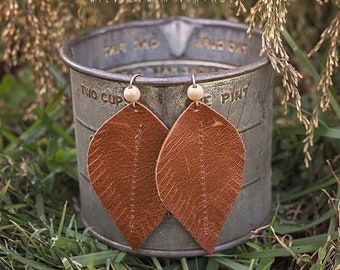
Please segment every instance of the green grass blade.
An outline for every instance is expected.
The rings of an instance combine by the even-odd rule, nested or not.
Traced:
[[[206,265],[206,270],[218,270],[220,266],[220,264],[216,261],[214,257],[210,257],[208,260],[207,267]]]
[[[116,257],[114,261],[118,263],[122,262],[126,256],[128,254],[125,252],[119,252],[118,256]]]
[[[62,237],[55,237],[52,246],[54,247],[71,252],[78,253],[87,253],[90,251],[90,247],[85,243],[79,241],[79,240]]]
[[[65,218],[66,218],[67,202],[65,202],[63,209],[60,223],[58,228],[57,237],[59,237],[60,239],[64,226]]]
[[[115,260],[115,259],[119,254],[121,252],[114,250],[110,251],[107,251],[95,253],[85,254],[87,255],[82,255],[71,257],[69,258],[74,262],[82,266],[86,266],[90,264],[90,262],[94,265],[92,266],[105,265],[109,257],[111,260]]]
[[[340,139],[340,128],[320,128],[315,131],[315,135],[317,136],[321,136],[336,139]]]
[[[32,143],[41,137],[46,131],[49,127],[53,130],[63,138],[74,148],[75,144],[73,137],[69,135],[66,131],[57,124],[57,120],[65,116],[65,108],[57,107],[52,111],[49,109],[42,110],[41,108],[36,107],[32,110],[38,118],[35,122],[20,135],[19,139],[27,144]]]
[[[155,266],[157,270],[162,270],[163,269],[159,261],[156,257],[151,257],[151,260],[154,265]]]
[[[335,89],[332,86],[330,89],[330,103],[336,115],[338,120],[340,120],[340,103],[338,101],[337,96],[338,96]]]
[[[320,77],[318,73],[314,67],[311,62],[306,56],[299,48],[294,40],[286,29],[285,28],[283,32],[282,30],[282,35],[286,41],[300,61],[307,70],[309,73],[317,83],[320,81]]]
[[[305,253],[314,252],[327,241],[328,234],[324,234],[320,235],[293,240],[293,246],[290,248],[292,252],[301,254]],[[277,244],[272,246],[274,247],[270,250],[266,249],[267,250],[253,252],[234,255],[234,257],[247,259],[262,258],[286,257],[291,256],[287,251]],[[336,239],[338,236],[337,230],[331,235],[331,239]]]
[[[328,234],[328,233],[311,236],[303,238],[299,238],[294,240],[294,245],[298,246],[307,245],[311,243],[319,243],[319,246],[322,246],[326,241],[329,236],[333,239],[333,240],[337,238],[338,234],[338,233],[336,230],[332,232]]]
[[[127,270],[127,269],[123,264],[115,262],[114,260],[112,263],[115,270]]]
[[[38,193],[35,198],[36,202],[36,207],[37,215],[38,217],[42,217],[45,216],[45,211],[44,198],[42,194],[40,193]]]
[[[47,105],[45,109],[46,114],[47,113],[50,113],[58,107],[60,103],[59,103],[62,98],[64,94],[65,90],[64,88],[63,88],[58,91],[58,92],[54,97]]]
[[[320,75],[319,74],[314,67],[311,62],[307,57],[299,48],[294,40],[286,29],[282,32],[282,35],[297,57],[306,69],[308,72],[313,78],[316,83],[319,83],[320,79]],[[336,96],[335,92],[336,93],[335,89],[331,87],[330,90],[330,103],[338,119],[340,120],[340,105],[337,100]]]
[[[228,258],[218,257],[214,258],[214,260],[221,265],[227,268],[227,269],[234,270],[248,270],[248,267],[235,261]]]
[[[310,222],[307,224],[303,226],[299,225],[284,225],[276,224],[275,227],[275,231],[279,233],[280,234],[290,234],[295,233],[301,231],[303,231],[316,226],[330,219],[335,216],[336,216],[334,209],[331,209],[325,213],[320,217],[312,222]]]
[[[0,202],[5,201],[6,201],[6,198],[5,197],[8,191],[11,181],[7,181],[5,185],[2,188],[0,192]]]
[[[182,257],[180,260],[181,265],[182,269],[183,270],[189,270],[189,267],[187,261],[185,257]]]
[[[75,147],[75,143],[73,137],[68,134],[62,127],[55,122],[53,118],[52,118],[43,110],[38,107],[35,107],[33,110],[34,114],[35,113],[45,126],[49,127],[57,134],[72,146]]]
[[[68,93],[69,91],[69,83],[68,81],[62,73],[56,68],[52,66],[49,69],[50,72],[52,73],[56,80],[58,84],[61,89],[60,92],[62,92],[62,94]]]
[[[316,191],[320,191],[322,189],[330,186],[335,184],[335,180],[332,178],[327,180],[321,181],[310,186],[302,190],[291,195],[289,195],[281,199],[280,198],[280,203],[284,203],[295,200],[301,198],[306,195]]]
[[[1,138],[6,138],[10,143],[6,148],[6,151],[9,152],[13,150],[18,144],[20,141],[18,137],[8,130],[7,130],[1,126],[1,120],[0,122],[0,128]],[[3,145],[2,144],[1,148],[4,149]],[[4,139],[0,139],[2,140]]]
[[[74,269],[69,261],[65,258],[63,260],[62,258],[62,263],[65,270],[74,270]]]
[[[31,260],[22,256],[18,253],[14,251],[8,249],[4,246],[0,244],[0,249],[4,255],[5,254],[11,257],[11,260],[14,260],[26,266],[30,266],[33,268],[31,269],[40,270],[55,270],[55,268],[51,268],[41,263],[39,263],[33,260]]]
[[[259,270],[270,270],[273,263],[274,263],[275,259],[274,257],[265,257],[267,258],[262,258],[260,259],[256,269]]]

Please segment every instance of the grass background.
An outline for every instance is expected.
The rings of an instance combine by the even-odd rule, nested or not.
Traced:
[[[340,113],[339,90],[340,74],[335,74],[333,87],[331,91],[331,110],[319,116],[319,127],[315,132],[315,144],[312,150],[313,160],[309,168],[304,167],[303,141],[306,132],[296,119],[293,103],[288,105],[292,108],[284,115],[280,104],[282,87],[279,77],[274,83],[274,116],[272,164],[273,174],[273,206],[275,213],[269,225],[255,231],[252,239],[225,254],[179,259],[141,257],[114,250],[91,237],[80,221],[79,213],[80,209],[77,176],[76,153],[73,130],[69,83],[67,75],[57,68],[51,67],[49,71],[57,82],[56,91],[46,97],[45,105],[41,105],[40,97],[35,90],[34,71],[29,65],[23,65],[1,75],[0,85],[0,269],[166,269],[262,269],[340,269],[339,223],[340,213],[340,183],[338,178],[340,167]],[[305,114],[311,114],[315,100],[309,87],[320,80],[319,70],[323,68],[325,53],[319,55],[317,63],[306,57],[305,46],[308,41],[300,39],[296,32],[284,30],[283,37],[294,62],[298,63],[307,79],[302,82],[303,101]],[[208,9],[209,17],[223,17],[226,13],[220,14]],[[179,6],[177,12],[187,15],[190,11]],[[310,25],[307,30],[311,33],[318,32],[316,26]],[[91,25],[91,12],[84,16]]]

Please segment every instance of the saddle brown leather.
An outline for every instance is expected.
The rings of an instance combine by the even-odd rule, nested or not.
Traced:
[[[164,142],[158,157],[156,172],[156,181],[159,194],[166,207],[188,231],[200,246],[209,253],[213,253],[222,227],[230,212],[241,190],[243,169],[245,160],[245,148],[241,138],[235,127],[222,116],[204,104],[199,102],[196,109],[196,104],[192,103],[182,114],[173,126]]]
[[[166,126],[148,109],[139,102],[125,107],[102,125],[91,140],[88,152],[88,171],[91,183],[102,203],[106,208],[122,234],[134,251],[138,249],[158,225],[167,211],[159,197],[156,189],[155,176],[156,161],[162,144],[168,132]]]

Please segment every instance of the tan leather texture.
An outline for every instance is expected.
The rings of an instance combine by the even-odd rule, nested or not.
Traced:
[[[241,138],[235,127],[222,116],[203,103],[196,104],[192,103],[181,115],[173,126],[164,142],[158,157],[156,172],[156,177],[158,192],[166,207],[188,231],[200,246],[209,253],[213,253],[222,227],[230,212],[240,192],[242,184],[242,177],[245,159],[245,148]]]
[[[139,102],[125,107],[102,125],[91,140],[88,152],[88,171],[91,183],[101,201],[106,208],[124,237],[133,250],[138,250],[151,233],[159,224],[167,211],[159,197],[156,188],[155,175],[156,161],[162,144],[168,132],[166,126],[148,109]]]

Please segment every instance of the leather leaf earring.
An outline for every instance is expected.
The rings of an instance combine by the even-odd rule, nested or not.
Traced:
[[[88,171],[91,183],[100,200],[108,211],[118,228],[133,250],[137,251],[151,233],[159,224],[167,211],[159,197],[156,189],[155,176],[156,161],[162,144],[168,132],[166,127],[152,112],[139,102],[140,92],[138,88],[132,85],[133,81],[139,74],[132,77],[130,84],[124,91],[124,99],[131,103],[115,114],[100,127],[91,140],[88,152]]]
[[[180,116],[173,126],[164,142],[158,157],[156,172],[156,181],[159,194],[166,207],[174,216],[188,231],[200,246],[209,253],[213,253],[222,227],[230,212],[241,190],[243,169],[245,160],[245,148],[241,138],[235,127],[222,116],[200,101],[203,96],[203,88],[196,83],[193,75],[193,84],[188,88],[187,95],[193,102]]]

